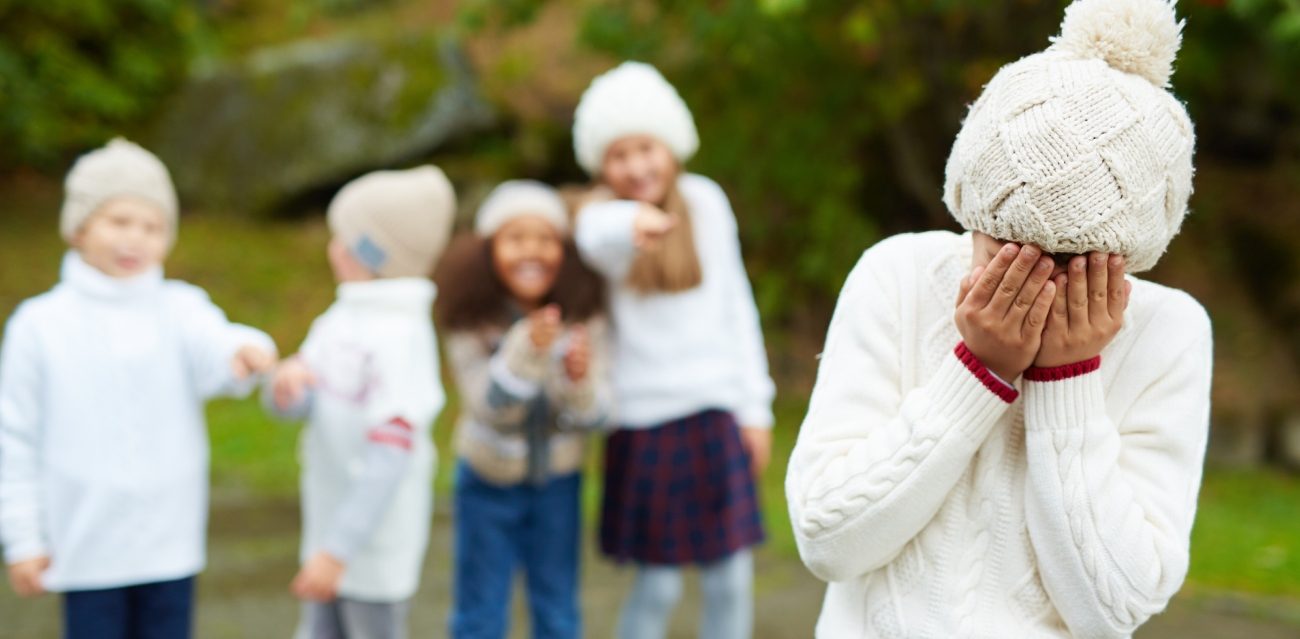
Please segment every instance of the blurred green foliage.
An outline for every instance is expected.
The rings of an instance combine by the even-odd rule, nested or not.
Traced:
[[[462,0],[457,25],[468,35],[527,27],[548,7],[561,4],[580,20],[580,42],[591,50],[615,58],[643,59],[661,67],[683,93],[698,119],[703,149],[691,169],[717,178],[728,187],[741,217],[747,255],[753,264],[781,266],[753,269],[764,317],[783,320],[804,307],[825,307],[862,247],[891,232],[951,224],[939,200],[944,160],[966,106],[1001,64],[1044,47],[1058,25],[1065,0],[943,0],[939,1],[695,0]],[[0,0],[0,167],[22,165],[54,166],[74,153],[143,122],[193,61],[272,39],[317,34],[322,16],[356,17],[406,4],[390,0],[219,0],[204,2],[160,0]],[[1300,59],[1300,0],[1184,0],[1178,7],[1188,24],[1174,84],[1198,122],[1201,153],[1268,164],[1300,155],[1300,92],[1290,90],[1293,70]],[[574,167],[561,122],[544,150],[553,165]],[[582,178],[576,169],[559,177]]]
[[[780,321],[831,301],[861,249],[891,232],[952,225],[940,199],[944,161],[967,106],[1002,64],[1046,47],[1061,18],[1064,0],[821,1],[811,0],[721,0],[717,1],[557,0],[581,16],[581,43],[612,58],[654,62],[675,83],[694,111],[702,138],[701,152],[690,168],[718,179],[728,187],[738,213],[763,316]],[[1300,2],[1293,0],[1184,0],[1178,10],[1186,19],[1185,42],[1174,84],[1198,122],[1201,152],[1237,161],[1270,162],[1300,156],[1300,92],[1291,91],[1291,78],[1300,54]],[[474,1],[462,4],[462,24],[472,29],[509,30],[531,22],[545,3]]]
[[[164,0],[0,0],[0,141],[0,167],[25,164],[48,165],[74,150],[101,143],[108,137],[141,122],[184,74],[192,44],[202,24],[193,3]]]

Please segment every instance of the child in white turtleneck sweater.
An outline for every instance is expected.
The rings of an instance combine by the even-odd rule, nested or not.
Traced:
[[[274,364],[274,346],[264,333],[230,323],[200,288],[162,278],[162,262],[174,239],[177,202],[165,167],[146,150],[118,139],[103,148],[81,158],[67,177],[61,229],[74,250],[64,258],[61,281],[53,290],[23,303],[8,322],[0,355],[0,530],[12,585],[20,595],[33,596],[48,591],[65,593],[65,637],[143,636],[189,637],[194,576],[203,568],[207,509],[208,447],[202,404],[215,395],[245,394],[252,389],[252,375]]]
[[[303,602],[297,639],[395,639],[406,636],[408,604],[418,588],[433,507],[432,485],[437,456],[429,433],[445,402],[432,316],[436,287],[429,277],[447,243],[456,207],[452,186],[439,168],[426,166],[402,171],[378,171],[358,178],[341,189],[329,206],[328,220],[332,236],[326,252],[338,285],[337,300],[314,323],[298,354],[282,363],[272,380],[272,410],[285,416],[307,419],[300,446],[303,523],[300,570],[290,588]]]

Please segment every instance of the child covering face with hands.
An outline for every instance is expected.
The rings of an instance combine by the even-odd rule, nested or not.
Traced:
[[[1205,310],[1186,294],[1131,276],[1153,266],[1182,222],[1191,188],[1192,127],[1182,104],[1164,90],[1180,34],[1171,4],[1158,0],[1078,0],[1068,9],[1061,34],[1050,49],[1002,68],[972,107],[948,161],[944,203],[969,233],[933,232],[892,237],[869,249],[849,276],[832,320],[810,405],[790,465],[785,488],[801,557],[813,572],[830,583],[816,630],[820,637],[1128,637],[1178,591],[1186,569],[1208,423],[1212,338]]]

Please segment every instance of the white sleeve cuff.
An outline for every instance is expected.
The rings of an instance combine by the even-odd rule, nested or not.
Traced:
[[[491,358],[489,366],[489,373],[491,378],[500,388],[519,400],[528,400],[537,396],[541,391],[541,385],[536,382],[522,378],[512,372],[506,362],[506,358],[498,355]]]

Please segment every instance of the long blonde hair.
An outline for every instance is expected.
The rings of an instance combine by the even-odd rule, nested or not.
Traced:
[[[664,202],[657,206],[677,223],[662,237],[653,251],[640,250],[634,259],[625,281],[629,287],[642,294],[683,292],[697,287],[702,283],[702,269],[694,238],[689,208],[674,179]],[[577,197],[572,210],[577,211],[587,204],[615,199],[615,195],[607,186],[595,185],[585,193]]]

